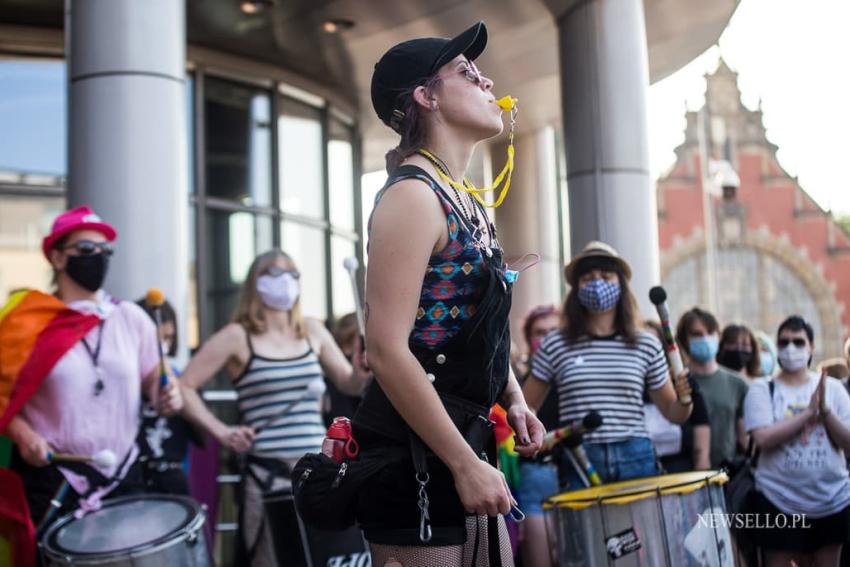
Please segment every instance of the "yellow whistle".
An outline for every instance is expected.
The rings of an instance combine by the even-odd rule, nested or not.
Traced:
[[[504,111],[508,112],[513,109],[518,99],[512,97],[508,95],[501,98],[495,101],[495,104],[500,107]]]

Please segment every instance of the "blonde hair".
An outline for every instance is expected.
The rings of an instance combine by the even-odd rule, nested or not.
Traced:
[[[289,255],[278,249],[274,249],[257,256],[251,265],[241,289],[239,302],[232,317],[232,322],[239,324],[250,334],[260,335],[267,331],[265,316],[267,308],[263,303],[257,289],[257,279],[261,275],[280,258],[285,259],[296,270],[295,263]],[[305,338],[306,334],[304,318],[300,310],[300,295],[290,312],[290,321],[298,338]]]

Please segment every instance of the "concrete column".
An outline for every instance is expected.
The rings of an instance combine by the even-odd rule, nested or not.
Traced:
[[[87,204],[118,229],[117,249],[111,264],[105,287],[117,297],[130,300],[142,296],[149,287],[160,287],[181,315],[185,318],[187,295],[187,243],[188,239],[186,94],[185,89],[185,2],[172,0],[66,0],[66,12],[69,94],[69,206]]]
[[[548,127],[516,138],[516,165],[509,194],[502,206],[496,210],[498,231],[508,262],[515,262],[528,253],[541,255],[540,263],[522,273],[514,287],[511,315],[512,333],[516,343],[522,347],[521,323],[530,308],[547,303],[560,304],[560,281],[562,270],[559,260],[557,210],[557,174],[554,129]],[[493,167],[499,170],[504,164],[504,145],[499,145],[492,153]]]
[[[648,84],[648,63],[643,4],[641,0],[590,0],[574,3],[562,14],[557,14],[560,44],[563,121],[568,182],[570,231],[572,253],[577,254],[589,240],[602,240],[615,247],[633,268],[632,285],[644,315],[654,312],[648,297],[648,289],[660,281],[656,203],[653,185],[649,171],[646,100]]]

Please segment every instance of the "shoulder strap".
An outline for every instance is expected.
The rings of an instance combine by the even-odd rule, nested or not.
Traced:
[[[465,226],[465,217],[458,209],[454,202],[445,191],[441,185],[424,169],[418,166],[408,164],[398,168],[394,174],[390,176],[384,186],[379,192],[375,202],[376,205],[385,191],[399,181],[407,179],[418,179],[428,184],[438,197],[446,214],[453,213]],[[466,227],[471,233],[471,227]]]
[[[747,456],[751,458],[752,468],[757,465],[760,454],[760,450],[756,449],[754,443],[754,437],[751,435],[748,443]],[[768,385],[771,403],[771,412],[773,415],[773,408],[772,404],[774,397],[775,387],[775,383],[774,379],[768,379]]]

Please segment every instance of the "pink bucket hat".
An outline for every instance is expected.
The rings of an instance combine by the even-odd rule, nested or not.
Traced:
[[[51,229],[51,233],[44,238],[42,244],[42,250],[46,258],[56,242],[64,236],[74,231],[88,229],[99,231],[106,237],[108,241],[113,241],[117,238],[117,233],[114,227],[104,221],[87,206],[81,206],[65,212],[61,214],[55,219]]]

